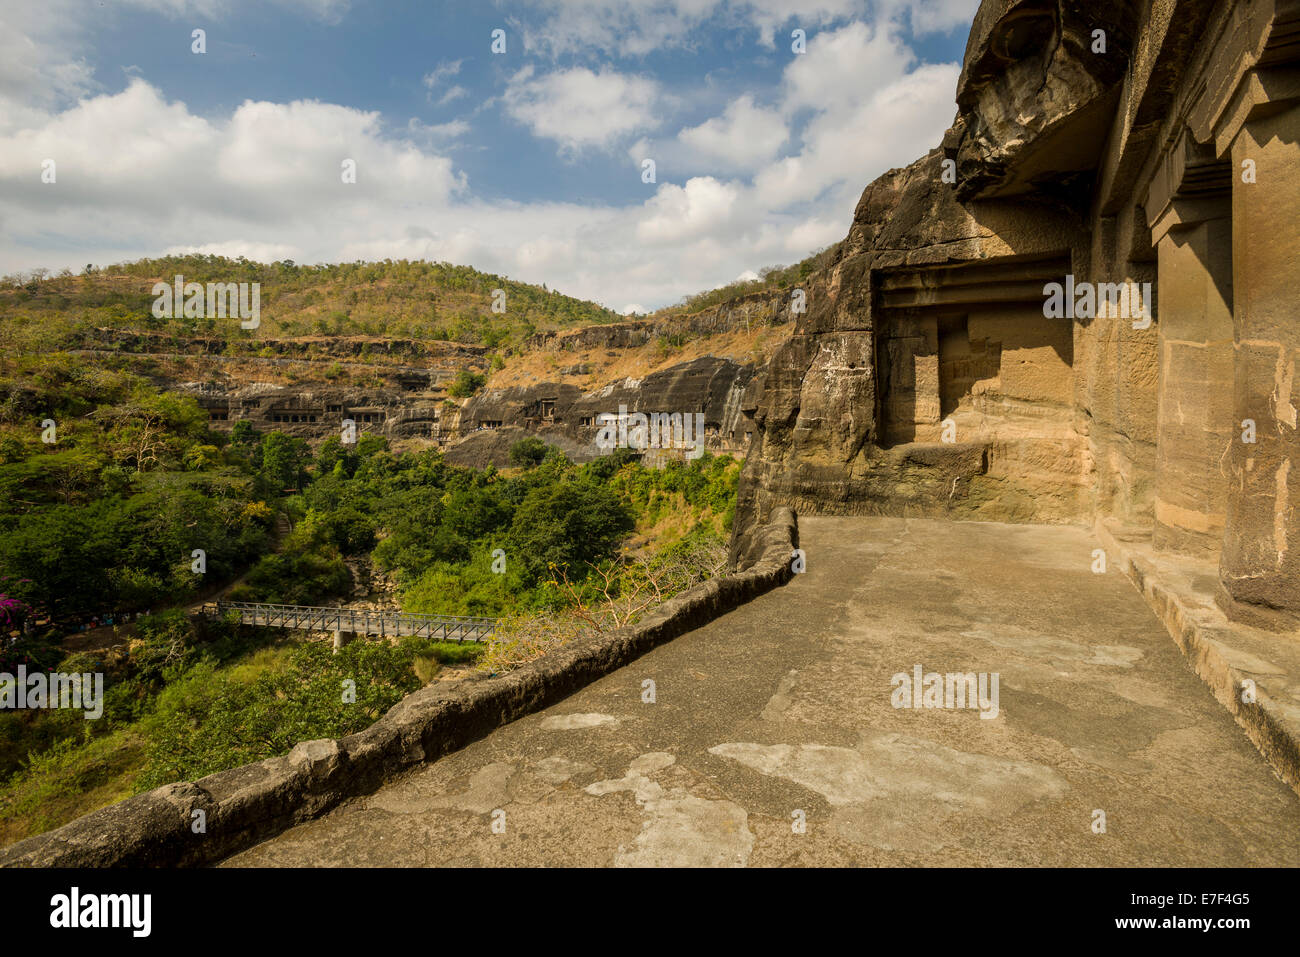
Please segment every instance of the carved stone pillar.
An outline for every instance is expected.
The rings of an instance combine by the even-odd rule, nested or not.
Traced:
[[[1157,417],[1157,470],[1153,541],[1157,548],[1217,558],[1223,538],[1227,479],[1222,462],[1233,436],[1233,262],[1230,167],[1214,155],[1214,150],[1185,134],[1179,145],[1170,151],[1148,195],[1148,210],[1153,213],[1152,240],[1157,249],[1159,291]]]
[[[1232,141],[1233,181],[1235,436],[1224,462],[1229,475],[1226,527],[1220,567],[1221,604],[1232,617],[1274,627],[1294,627],[1300,612],[1300,435],[1297,409],[1300,405],[1300,169],[1300,105],[1293,101],[1255,109]]]

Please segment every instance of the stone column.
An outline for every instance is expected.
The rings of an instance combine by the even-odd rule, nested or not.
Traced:
[[[1157,548],[1217,558],[1223,540],[1227,478],[1221,463],[1233,438],[1233,322],[1232,233],[1230,193],[1215,200],[1199,200],[1192,204],[1175,203],[1170,215],[1178,223],[1164,226],[1163,235],[1155,235],[1159,259],[1158,384],[1157,391],[1157,460],[1153,542]]]
[[[1261,625],[1291,629],[1300,619],[1300,437],[1297,432],[1300,383],[1296,368],[1300,360],[1300,106],[1293,102],[1248,119],[1233,141],[1234,378],[1235,436],[1225,460],[1229,475],[1226,527],[1220,567],[1220,603],[1231,617]],[[1248,441],[1252,424],[1255,442]]]

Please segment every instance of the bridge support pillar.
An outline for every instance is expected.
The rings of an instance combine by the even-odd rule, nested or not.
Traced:
[[[336,653],[351,639],[352,635],[351,633],[338,630],[333,631],[333,651]]]

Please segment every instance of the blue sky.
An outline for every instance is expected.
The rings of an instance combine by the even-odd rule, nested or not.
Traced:
[[[306,262],[409,257],[462,262],[600,301],[616,309],[651,309],[773,264],[793,262],[845,235],[861,188],[890,166],[903,165],[936,144],[955,113],[952,94],[975,0],[651,0],[613,4],[584,0],[513,0],[497,3],[383,3],[372,0],[49,0],[42,4],[0,0],[0,272],[82,266],[188,249]],[[791,51],[794,29],[806,32],[806,53]],[[205,30],[206,53],[192,52],[194,29]],[[505,30],[505,53],[490,50],[495,29]],[[655,160],[655,183],[642,182],[644,159]],[[342,182],[343,161],[355,162],[356,183]],[[42,171],[52,159],[55,182],[42,182]]]

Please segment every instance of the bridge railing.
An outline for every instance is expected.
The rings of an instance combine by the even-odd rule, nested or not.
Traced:
[[[307,630],[343,632],[385,636],[417,636],[446,641],[483,641],[490,635],[497,623],[497,619],[474,617],[438,615],[318,606],[303,606],[271,603],[216,601],[204,604],[203,611],[210,616],[220,617],[231,611],[238,613],[244,624]]]

